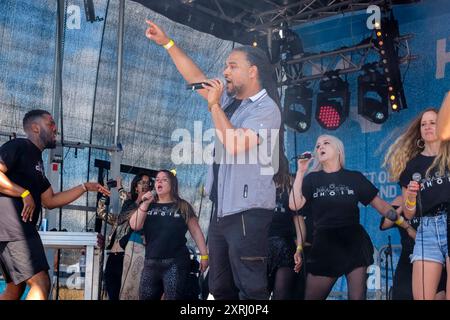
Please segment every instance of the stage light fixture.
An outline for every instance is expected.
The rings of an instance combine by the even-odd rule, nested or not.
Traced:
[[[367,65],[363,67],[364,73],[358,77],[358,114],[359,114],[368,120],[377,124],[382,124],[387,120],[389,115],[388,106],[388,88],[384,76],[377,70],[375,65]]]
[[[298,34],[289,28],[287,22],[282,22],[277,33],[274,33],[272,37],[272,49],[271,53],[272,57],[272,63],[277,63],[281,60],[282,64],[289,60],[296,58],[303,54],[303,44]]]
[[[285,125],[296,131],[300,133],[306,132],[310,128],[311,124],[312,110],[312,102],[313,90],[304,85],[295,85],[289,87],[285,90],[283,118]]]
[[[400,71],[399,62],[398,50],[395,45],[396,38],[399,37],[399,32],[398,23],[395,19],[391,10],[390,16],[382,19],[380,29],[375,32],[376,38],[375,42],[381,56],[380,63],[384,72],[384,76],[386,80],[389,92],[389,99],[388,99],[391,109],[395,111],[399,111],[402,109],[407,108]]]
[[[343,124],[349,113],[350,93],[348,83],[339,77],[338,71],[332,71],[327,73],[325,79],[322,80],[319,85],[321,90],[317,96],[317,103],[315,117],[321,127],[330,130],[335,130]]]

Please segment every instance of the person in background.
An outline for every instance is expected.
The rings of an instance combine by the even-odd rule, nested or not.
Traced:
[[[294,213],[298,222],[294,220],[296,228],[296,239],[302,239],[302,243],[296,240],[297,246],[294,256],[294,271],[298,274],[294,298],[296,300],[305,300],[306,282],[308,268],[307,266],[309,254],[313,241],[314,228],[310,205],[306,204],[302,208]]]
[[[130,228],[127,236],[121,239],[120,242],[121,247],[126,249],[123,264],[123,268],[121,284],[120,300],[139,300],[139,289],[142,272],[144,266],[145,254],[145,249],[144,236],[142,231],[135,231]],[[145,193],[150,190],[154,190],[154,185],[152,180],[148,175],[140,174],[133,179],[131,186],[131,200],[134,204],[133,208],[136,209],[141,202]]]
[[[186,297],[186,284],[190,270],[190,258],[189,251],[186,245],[187,241],[185,235],[188,229],[200,252],[200,268],[203,273],[208,265],[208,255],[205,240],[192,207],[188,202],[182,199],[179,195],[177,178],[171,171],[162,170],[156,175],[155,186],[156,195],[148,191],[143,197],[143,201],[133,213],[130,219],[131,229],[136,230],[142,230],[145,236],[146,248],[144,267],[141,278],[140,289],[140,300],[159,300],[164,293],[164,300],[180,300]]]
[[[290,175],[286,174],[281,177],[280,181],[277,181],[276,206],[269,232],[268,278],[269,290],[272,294],[270,299],[275,300],[289,300],[294,299],[297,280],[297,275],[294,270],[294,254],[296,250],[296,223],[300,229],[298,237],[302,234],[306,234],[305,224],[302,216],[297,217],[293,211],[289,209],[289,193],[292,183]],[[297,241],[300,246],[304,241]]]
[[[116,180],[119,187],[119,196],[122,205],[120,214],[116,215],[107,213],[106,198],[103,197],[98,201],[97,212],[99,218],[107,221],[108,224],[112,225],[111,235],[109,237],[109,242],[106,248],[108,251],[108,256],[105,269],[105,284],[109,300],[119,300],[119,296],[122,288],[122,277],[124,266],[124,259],[125,249],[132,232],[129,223],[129,218],[132,211],[134,211],[142,200],[142,196],[149,190],[150,184],[150,177],[142,173],[135,176],[131,184],[131,199],[128,199],[128,193],[123,189],[121,177]]]

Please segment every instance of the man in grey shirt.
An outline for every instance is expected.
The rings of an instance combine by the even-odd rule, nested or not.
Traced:
[[[216,140],[214,162],[208,173],[207,189],[215,208],[208,231],[209,263],[209,288],[215,299],[268,299],[267,278],[268,232],[275,206],[275,186],[272,178],[278,170],[278,158],[279,154],[278,133],[281,123],[281,114],[276,102],[268,94],[277,95],[276,84],[272,77],[273,72],[272,67],[265,53],[260,49],[248,46],[235,48],[227,58],[224,73],[225,83],[217,79],[208,79],[193,61],[153,22],[147,21],[149,25],[146,34],[147,38],[164,47],[168,52],[178,70],[188,83],[204,82],[203,89],[197,91],[207,102],[216,131]]]

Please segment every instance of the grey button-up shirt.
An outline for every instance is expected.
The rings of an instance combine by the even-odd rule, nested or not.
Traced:
[[[215,153],[220,165],[217,184],[218,193],[217,202],[217,216],[221,217],[256,208],[275,209],[275,185],[273,181],[273,176],[278,170],[279,151],[278,142],[278,133],[281,123],[281,114],[277,105],[268,95],[265,88],[255,95],[243,101],[230,119],[231,124],[236,128],[250,129],[260,136],[260,144],[234,157],[227,153],[224,147],[216,136]],[[214,177],[212,164],[209,168],[206,186],[206,191],[210,194]],[[234,98],[229,96],[224,92],[221,99],[221,105],[223,109],[229,106]]]

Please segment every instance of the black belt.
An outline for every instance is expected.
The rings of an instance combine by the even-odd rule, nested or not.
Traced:
[[[107,255],[111,255],[122,256],[126,253],[124,252],[108,252]]]
[[[442,203],[438,205],[427,211],[424,215],[425,216],[438,216],[448,212],[448,208],[449,204],[447,203]]]

